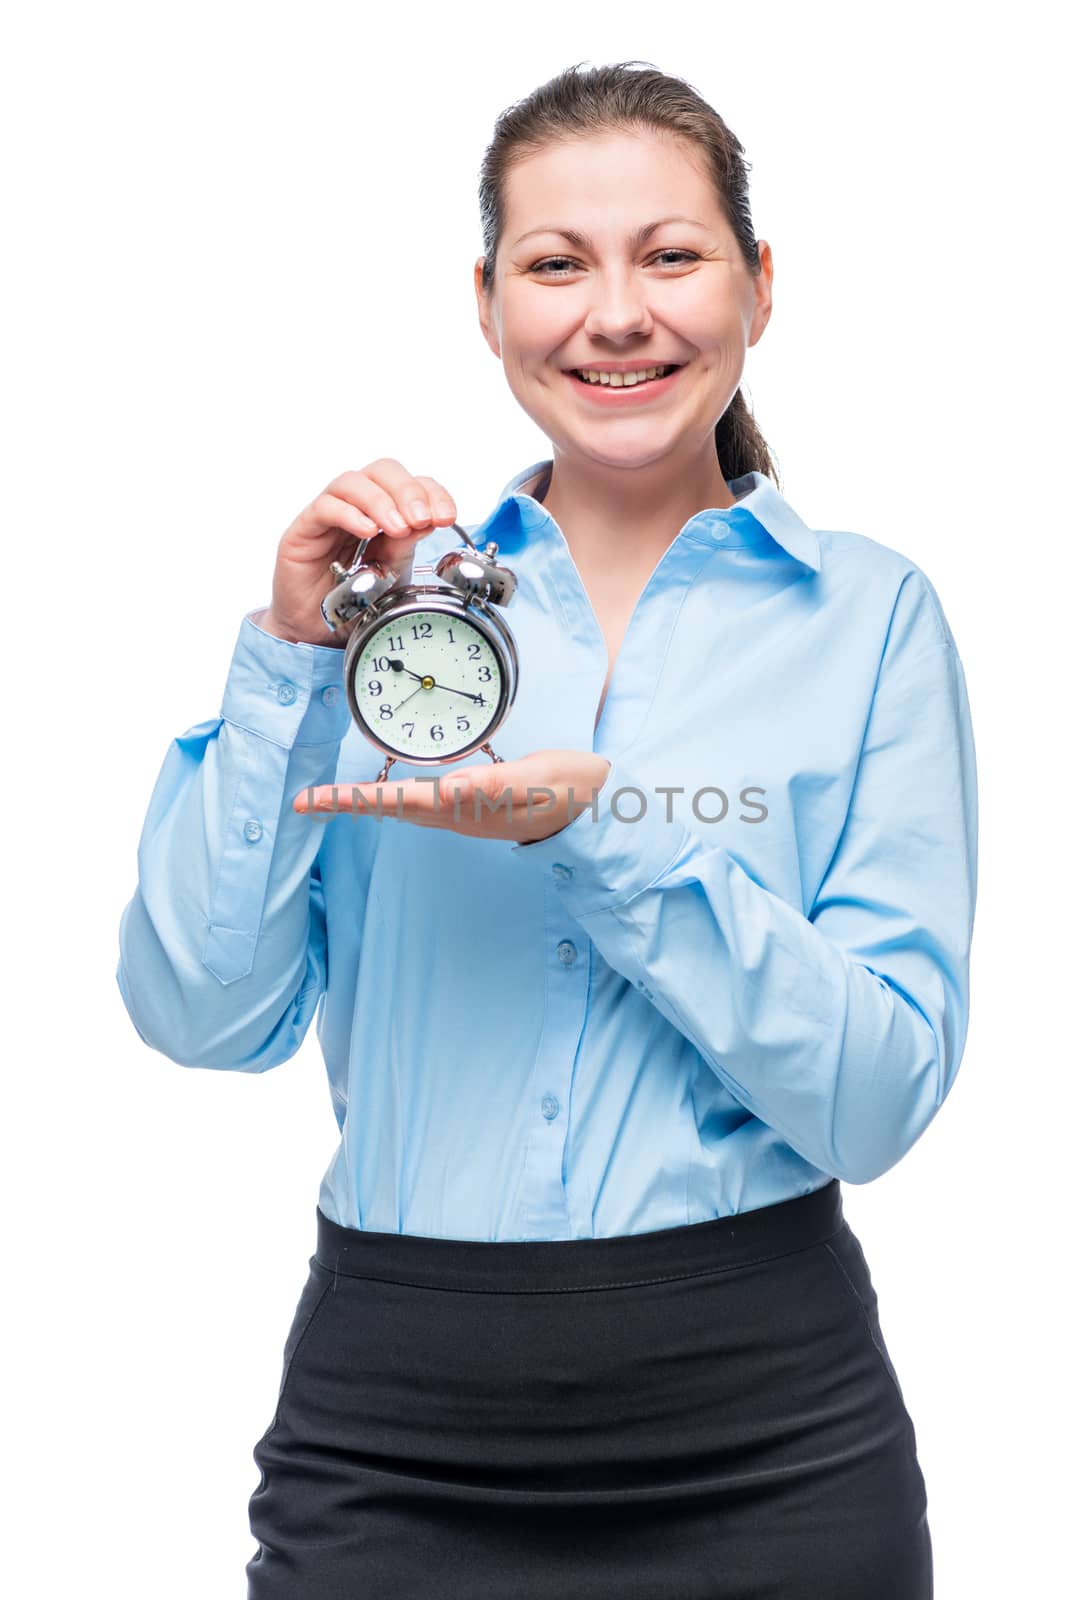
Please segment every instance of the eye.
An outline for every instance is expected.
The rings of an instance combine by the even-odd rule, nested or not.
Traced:
[[[563,270],[575,265],[573,258],[554,256],[534,264],[528,270],[533,274],[552,277],[561,274],[559,270],[546,271],[557,264],[563,264]],[[682,258],[677,262],[667,264],[671,265],[682,264],[699,259],[695,253],[669,247],[654,254],[653,260],[667,256]]]
[[[528,269],[532,274],[554,275],[552,274],[546,274],[545,269],[552,267],[561,262],[565,269],[569,262],[569,258],[559,257],[552,257],[535,264]]]

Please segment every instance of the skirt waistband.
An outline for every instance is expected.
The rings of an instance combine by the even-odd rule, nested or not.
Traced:
[[[810,1193],[776,1204],[697,1223],[629,1235],[559,1240],[505,1241],[467,1240],[370,1231],[340,1226],[316,1207],[317,1231],[316,1259],[322,1267],[341,1275],[380,1279],[427,1288],[510,1293],[554,1292],[630,1286],[716,1272],[809,1248],[834,1235],[844,1226],[840,1182],[836,1178]]]

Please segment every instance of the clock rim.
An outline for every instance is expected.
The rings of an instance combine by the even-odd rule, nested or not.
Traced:
[[[479,596],[453,596],[432,585],[409,585],[402,591],[390,591],[391,604],[380,612],[372,607],[356,626],[347,644],[343,672],[346,697],[352,719],[362,738],[399,764],[425,766],[453,763],[481,750],[492,738],[513,706],[518,686],[518,657],[514,637],[503,617],[488,609]],[[403,751],[372,733],[361,713],[353,686],[357,662],[380,629],[421,611],[461,619],[480,633],[495,655],[501,677],[501,692],[496,710],[483,731],[454,753],[419,756]]]

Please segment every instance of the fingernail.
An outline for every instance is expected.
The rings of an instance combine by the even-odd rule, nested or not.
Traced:
[[[424,500],[418,499],[411,502],[410,509],[412,518],[416,520],[425,520],[429,518],[429,506]]]
[[[399,512],[391,511],[387,516],[386,521],[386,525],[395,532],[402,532],[406,531],[408,524]]]

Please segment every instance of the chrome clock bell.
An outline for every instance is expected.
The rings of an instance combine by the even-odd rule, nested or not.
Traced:
[[[510,603],[518,583],[513,571],[495,563],[498,545],[491,541],[480,551],[457,522],[453,525],[467,546],[442,555],[433,569],[440,583],[411,581],[413,551],[396,568],[362,560],[370,538],[361,539],[350,567],[334,562],[329,570],[339,581],[321,602],[322,617],[332,631],[354,624],[345,648],[343,675],[349,711],[362,734],[388,758],[375,781],[383,782],[395,761],[426,765],[455,761],[482,749],[496,762],[501,761],[488,742],[511,710],[518,684],[518,656],[513,635],[497,609]]]

